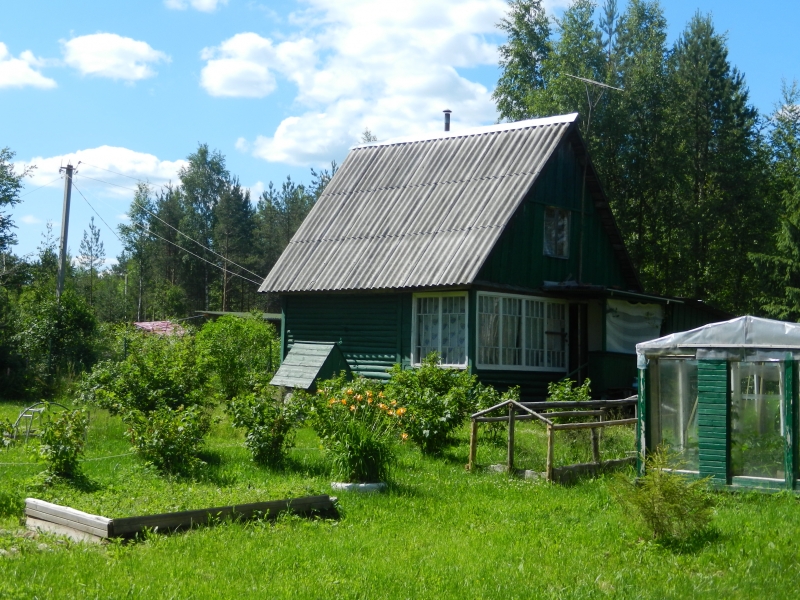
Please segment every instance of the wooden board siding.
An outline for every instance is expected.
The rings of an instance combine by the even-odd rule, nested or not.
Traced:
[[[284,357],[296,341],[323,342],[339,343],[339,347],[353,372],[367,377],[383,379],[388,378],[387,370],[397,362],[406,362],[410,359],[411,327],[411,294],[363,293],[355,294],[325,294],[289,295],[283,297]]]
[[[580,233],[582,169],[570,145],[564,142],[551,157],[528,197],[517,211],[477,276],[476,283],[496,283],[532,289],[540,288],[544,281],[565,281],[570,277],[577,278]],[[587,189],[585,200],[586,224],[585,228],[583,277],[584,283],[628,288],[606,232],[596,214],[591,195]],[[544,210],[546,206],[556,206],[571,209],[570,234],[570,255],[568,259],[546,257],[543,252],[544,234]]]
[[[723,360],[699,360],[698,365],[698,426],[699,448],[699,468],[701,476],[711,476],[715,482],[730,483],[730,381],[728,361]]]

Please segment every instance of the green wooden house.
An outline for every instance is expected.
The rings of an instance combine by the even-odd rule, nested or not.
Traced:
[[[800,325],[747,316],[670,335],[637,345],[639,376],[638,441],[641,458],[663,444],[677,456],[676,468],[689,474],[710,478],[718,485],[737,488],[796,489],[798,472],[798,359],[800,355]],[[640,457],[640,474],[645,471]]]
[[[552,117],[355,146],[258,290],[281,295],[283,357],[300,341],[337,343],[353,372],[381,379],[392,364],[415,365],[431,351],[439,352],[444,366],[469,369],[485,382],[501,386],[519,385],[525,398],[544,398],[548,382],[567,377],[592,377],[594,394],[621,395],[633,392],[636,378],[635,343],[662,335],[673,324],[697,326],[714,319],[702,304],[644,294],[576,125],[577,114]]]

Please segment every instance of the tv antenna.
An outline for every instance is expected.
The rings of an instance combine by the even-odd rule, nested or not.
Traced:
[[[593,109],[598,105],[607,90],[625,92],[622,88],[617,87],[586,78],[564,73],[568,77],[583,82],[587,96],[588,112],[586,131],[587,144],[591,126]],[[582,187],[581,192],[581,216],[579,240],[578,267],[578,285],[583,283],[584,246],[585,214],[585,197],[587,170],[589,161],[588,152],[584,162]],[[583,362],[581,341],[582,337],[582,319],[579,311],[578,326],[578,381],[583,382],[581,370]],[[599,93],[594,101],[590,92],[590,85],[599,88]]]

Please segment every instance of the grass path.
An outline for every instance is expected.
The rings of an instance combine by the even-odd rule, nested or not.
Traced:
[[[610,598],[791,598],[800,586],[800,506],[792,495],[719,495],[714,524],[717,532],[705,544],[679,552],[642,540],[634,522],[613,501],[611,477],[584,481],[570,488],[510,479],[500,474],[464,472],[467,450],[465,432],[460,444],[440,459],[428,459],[409,446],[401,451],[392,488],[387,494],[368,496],[340,494],[341,520],[330,521],[283,518],[275,522],[229,523],[172,535],[152,535],[137,543],[99,546],[66,543],[51,536],[21,537],[16,513],[0,517],[0,597],[39,598]],[[141,467],[133,456],[83,463],[94,488],[83,490],[60,486],[43,489],[31,481],[39,467],[0,467],[0,503],[27,493],[115,517],[121,513],[195,507],[331,491],[314,435],[302,430],[288,471],[276,474],[251,464],[237,434],[222,422],[215,429],[209,446],[209,478],[201,482],[169,481]],[[118,421],[100,415],[94,419],[87,456],[127,452]],[[518,437],[523,459],[535,464],[539,437],[534,430]],[[479,462],[501,462],[505,448],[483,444]],[[22,450],[0,453],[0,462],[29,460]],[[0,404],[0,412],[15,408]]]

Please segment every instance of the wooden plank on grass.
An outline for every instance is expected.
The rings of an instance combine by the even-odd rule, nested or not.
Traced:
[[[25,509],[26,518],[32,518],[57,524],[65,527],[92,535],[105,538],[109,536],[109,532],[108,527],[102,528],[94,527],[72,520],[63,517],[57,514],[45,513],[32,509]]]
[[[326,513],[334,511],[334,504],[329,495],[322,495],[300,498],[262,502],[161,514],[113,519],[110,528],[113,536],[130,536],[147,529],[169,530],[186,528],[228,518],[239,519],[247,519],[255,517],[272,518],[285,511],[303,515],[314,513]]]
[[[95,535],[107,536],[111,519],[55,504],[34,498],[26,498],[25,514],[41,519],[48,520],[69,526],[73,523],[84,527],[73,527]],[[55,519],[49,519],[50,515]]]
[[[29,516],[26,516],[26,528],[33,530],[37,530],[67,537],[72,540],[78,542],[84,542],[99,543],[107,537],[95,535],[67,526]]]

